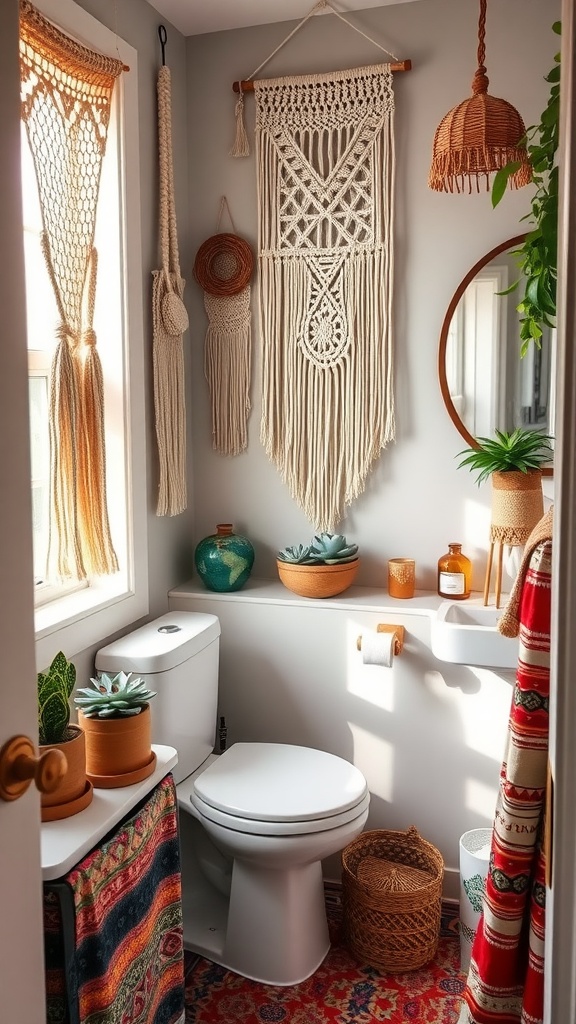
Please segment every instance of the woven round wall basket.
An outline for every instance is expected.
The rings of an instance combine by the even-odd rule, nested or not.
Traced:
[[[219,233],[212,236],[201,245],[197,253],[193,270],[194,276],[202,289],[212,295],[221,296],[233,296],[242,291],[250,281],[253,272],[254,260],[252,249],[244,239],[232,233]]]
[[[360,962],[388,972],[401,973],[418,969],[431,961],[437,951],[440,933],[442,885],[444,869],[442,856],[435,847],[421,837],[412,825],[406,832],[379,830],[364,832],[342,851],[342,886],[344,939],[348,948]]]

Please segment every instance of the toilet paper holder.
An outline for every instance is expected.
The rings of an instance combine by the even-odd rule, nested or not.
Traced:
[[[398,625],[379,623],[376,628],[376,632],[381,633],[394,633],[394,656],[401,654],[404,645],[405,637],[405,627],[401,625]],[[360,635],[357,639],[357,650],[360,651],[362,646],[362,636]]]

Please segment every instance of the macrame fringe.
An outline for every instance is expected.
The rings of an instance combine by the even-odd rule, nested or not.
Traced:
[[[204,300],[209,322],[205,340],[204,369],[211,397],[213,448],[223,455],[236,456],[248,447],[248,416],[251,406],[249,393],[251,366],[250,285],[248,286],[235,296],[217,296],[205,293]]]
[[[241,91],[235,107],[236,133],[234,143],[230,151],[230,155],[235,158],[248,156],[250,153],[250,147],[244,121],[244,99]]]

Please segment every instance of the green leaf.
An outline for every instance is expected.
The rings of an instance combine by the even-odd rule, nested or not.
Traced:
[[[496,172],[493,182],[491,196],[493,209],[497,206],[502,199],[505,192],[510,177],[519,170],[521,165],[519,161],[512,161]]]

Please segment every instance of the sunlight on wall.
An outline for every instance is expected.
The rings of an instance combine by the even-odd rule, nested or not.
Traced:
[[[365,776],[371,795],[379,797],[388,803],[392,803],[394,755],[393,746],[388,742],[351,722],[348,723],[353,739],[353,762]]]
[[[364,665],[362,661],[362,654],[357,648],[357,638],[368,631],[366,625],[354,620],[348,620],[347,627],[347,664],[346,668],[347,690],[352,694],[388,712],[394,712],[394,668],[388,668],[372,665]]]
[[[476,780],[470,779],[466,779],[464,789],[464,803],[465,807],[476,815],[481,816],[486,819],[486,824],[489,825],[493,822],[495,807],[495,794],[493,788],[484,785]],[[482,827],[485,823],[480,821],[477,827]]]
[[[467,499],[464,504],[464,529],[463,550],[465,554],[465,548],[478,547],[478,540],[481,539],[482,549],[487,551],[489,543],[491,514],[490,492],[489,485],[481,485],[481,494],[487,499],[487,504],[482,504],[478,501]]]
[[[512,685],[489,669],[468,667],[468,671],[473,673],[481,683],[480,699],[471,696],[469,700],[462,702],[459,707],[464,739],[467,747],[497,762],[501,762],[504,754],[512,694]]]

